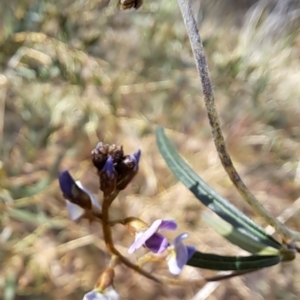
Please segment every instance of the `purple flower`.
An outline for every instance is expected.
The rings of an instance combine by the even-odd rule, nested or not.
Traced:
[[[183,233],[176,237],[173,241],[169,247],[170,253],[168,257],[167,256],[167,261],[170,273],[174,275],[178,275],[181,271],[184,266],[187,262],[193,255],[196,251],[196,248],[193,246],[187,246],[183,244],[182,240],[187,238],[188,234],[187,233]]]
[[[134,242],[130,247],[128,250],[130,254],[144,245],[152,252],[155,253],[160,253],[166,250],[168,246],[168,242],[166,238],[161,234],[156,232],[160,229],[167,230],[174,230],[177,228],[177,224],[175,221],[171,220],[165,220],[159,219],[155,221],[154,221],[150,227],[146,230],[144,232],[140,232],[136,233]]]
[[[91,207],[96,209],[101,210],[101,206],[97,200],[91,192],[82,185],[80,181],[74,181],[74,180],[68,171],[63,171],[59,176],[59,180],[60,188],[63,194],[63,196],[69,199],[65,199],[70,219],[74,221],[78,219],[85,213],[85,209],[79,205],[72,202],[69,200],[76,200],[80,205],[80,199],[87,198],[89,202]]]
[[[84,295],[84,296],[83,300],[119,300],[120,298],[119,294],[111,287],[109,287],[103,292],[97,291],[96,289]]]

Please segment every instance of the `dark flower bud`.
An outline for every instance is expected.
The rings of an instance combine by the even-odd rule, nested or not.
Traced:
[[[107,195],[109,195],[115,191],[116,187],[116,183],[117,177],[115,171],[113,160],[112,156],[109,156],[104,166],[100,172],[99,170],[100,180],[100,189]]]
[[[136,174],[138,170],[141,153],[138,149],[134,154],[130,155],[124,155],[123,148],[122,146],[110,145],[105,145],[100,142],[92,152],[92,159],[93,163],[98,170],[98,174],[100,178],[100,188],[106,195],[110,195],[114,192],[122,190],[126,188],[126,187]]]
[[[121,162],[124,156],[123,147],[124,146],[117,146],[113,144],[109,146],[109,151],[108,149],[109,155],[113,156],[112,157],[114,162],[115,163],[117,164]]]
[[[104,166],[106,162],[109,151],[109,145],[107,144],[104,145],[102,142],[99,142],[96,146],[94,150],[91,151],[92,159],[93,163],[98,170],[101,171]]]
[[[126,187],[130,182],[136,174],[138,170],[138,168],[141,152],[142,151],[138,150],[133,155],[129,155],[125,156],[122,162],[116,166],[116,170],[118,175],[117,182],[117,187],[120,191],[121,190],[125,189]]]

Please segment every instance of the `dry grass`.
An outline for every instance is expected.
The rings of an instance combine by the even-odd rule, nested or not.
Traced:
[[[149,222],[158,217],[174,218],[180,223],[180,231],[190,232],[189,243],[196,245],[199,250],[221,254],[233,254],[239,251],[202,224],[199,216],[203,208],[181,184],[177,183],[156,149],[153,130],[157,124],[164,126],[180,152],[207,182],[249,215],[256,218],[234,189],[219,162],[211,137],[196,71],[182,20],[174,1],[147,1],[139,11],[122,12],[117,10],[114,3],[105,6],[106,1],[7,1],[2,12],[6,16],[0,29],[0,132],[1,150],[0,173],[0,205],[2,212],[0,219],[0,299],[81,299],[84,292],[91,289],[97,277],[108,260],[99,228],[83,223],[75,224],[68,219],[56,178],[59,170],[68,169],[97,195],[97,175],[89,160],[90,152],[99,140],[124,145],[127,153],[141,147],[143,153],[140,172],[133,182],[118,198],[112,209],[112,217],[137,216]],[[300,112],[299,59],[300,32],[297,28],[299,4],[285,10],[278,5],[262,6],[263,1],[244,1],[236,10],[236,1],[228,1],[228,11],[222,11],[220,2],[203,1],[198,16],[214,84],[217,103],[230,152],[240,173],[251,190],[273,215],[279,215],[299,197],[300,185],[299,165],[300,141],[299,116]],[[299,299],[300,270],[295,261],[222,283],[207,299]],[[187,286],[177,288],[157,285],[120,266],[117,272],[116,287],[123,299],[192,299],[198,290]],[[121,227],[116,227],[114,234],[115,241],[123,254],[132,240]],[[211,272],[186,267],[182,278],[198,278]],[[296,210],[288,223],[292,228],[300,230],[299,214]],[[148,269],[164,274],[164,268],[149,265]],[[276,29],[272,22],[286,24]],[[253,2],[259,4],[249,9]]]

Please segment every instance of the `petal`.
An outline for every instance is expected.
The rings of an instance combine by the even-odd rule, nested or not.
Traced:
[[[132,254],[133,252],[141,247],[139,244],[139,242],[138,242],[140,238],[143,234],[144,233],[136,233],[135,236],[135,240],[129,248],[128,251],[129,254]]]
[[[102,172],[106,172],[105,173],[109,178],[113,178],[114,174],[114,169],[113,160],[112,156],[109,156],[102,170]]]
[[[174,275],[179,275],[182,269],[181,267],[180,269],[177,263],[175,250],[173,253],[171,253],[167,260],[168,268],[169,268],[169,272]]]
[[[173,220],[162,220],[161,225],[160,223],[159,229],[164,230],[176,230],[177,228],[177,223]]]
[[[80,218],[85,212],[85,210],[79,206],[75,204],[74,204],[68,200],[66,200],[66,204],[69,216],[70,219],[74,221]]]
[[[146,231],[145,234],[147,231],[149,236],[150,236],[154,234],[156,232],[157,232],[161,225],[163,221],[162,219],[158,219],[154,221],[151,225]]]
[[[182,240],[187,238],[188,236],[188,234],[187,233],[183,233],[179,235],[173,240],[172,244],[175,245],[176,248],[176,244],[181,243],[182,243]]]
[[[178,275],[179,274],[186,263],[188,259],[189,252],[188,251],[193,254],[193,249],[188,247],[183,244],[182,240],[186,238],[187,238],[188,234],[187,233],[183,233],[176,237],[172,243],[171,246],[173,248],[167,260],[170,273],[174,275]]]
[[[63,194],[67,197],[73,197],[73,188],[75,184],[75,183],[74,179],[73,179],[68,171],[64,171],[59,174],[59,182],[60,188]]]
[[[182,243],[177,243],[177,245],[175,247],[176,259],[176,263],[178,267],[178,269],[182,270],[182,269],[186,263],[187,262],[188,254],[186,246]]]
[[[82,184],[80,181],[77,181],[75,182],[77,186],[87,194],[90,198],[93,206],[100,210],[102,209],[101,205],[90,191],[84,186]]]
[[[145,243],[145,245],[151,252],[156,253],[160,253],[166,250],[168,246],[168,242],[166,238],[161,234],[159,233],[154,233]]]
[[[135,164],[134,171],[137,171],[139,166],[139,163],[141,155],[141,151],[139,148],[133,155],[135,159]]]
[[[119,300],[120,298],[120,296],[113,287],[110,287],[106,289],[105,292],[106,293],[104,293],[108,300]]]
[[[138,249],[144,245],[147,240],[158,230],[163,220],[159,219],[155,221],[154,221],[150,227],[138,237],[130,248],[132,252],[131,252],[128,253],[132,253],[137,249]],[[134,244],[134,250],[132,251],[133,247]]]

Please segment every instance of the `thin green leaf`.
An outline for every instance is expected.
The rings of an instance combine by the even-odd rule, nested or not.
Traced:
[[[249,252],[261,255],[278,255],[281,251],[278,249],[273,247],[267,246],[262,242],[258,239],[255,239],[250,236],[245,234],[239,230],[235,228],[230,224],[216,215],[207,211],[202,213],[202,219],[207,225],[213,229],[219,234],[225,238],[232,243]]]
[[[212,254],[203,253],[197,251],[193,256],[187,263],[187,265],[200,268],[221,271],[237,271],[254,270],[272,266],[280,263],[281,259],[280,255],[264,255],[242,256],[223,256]]]
[[[181,182],[205,205],[243,234],[248,236],[268,246],[279,249],[283,246],[271,236],[265,233],[265,231],[245,215],[227,200],[218,194],[203,181],[183,160],[178,154],[166,136],[162,127],[158,127],[156,131],[156,136],[157,144],[161,154],[172,171]]]

